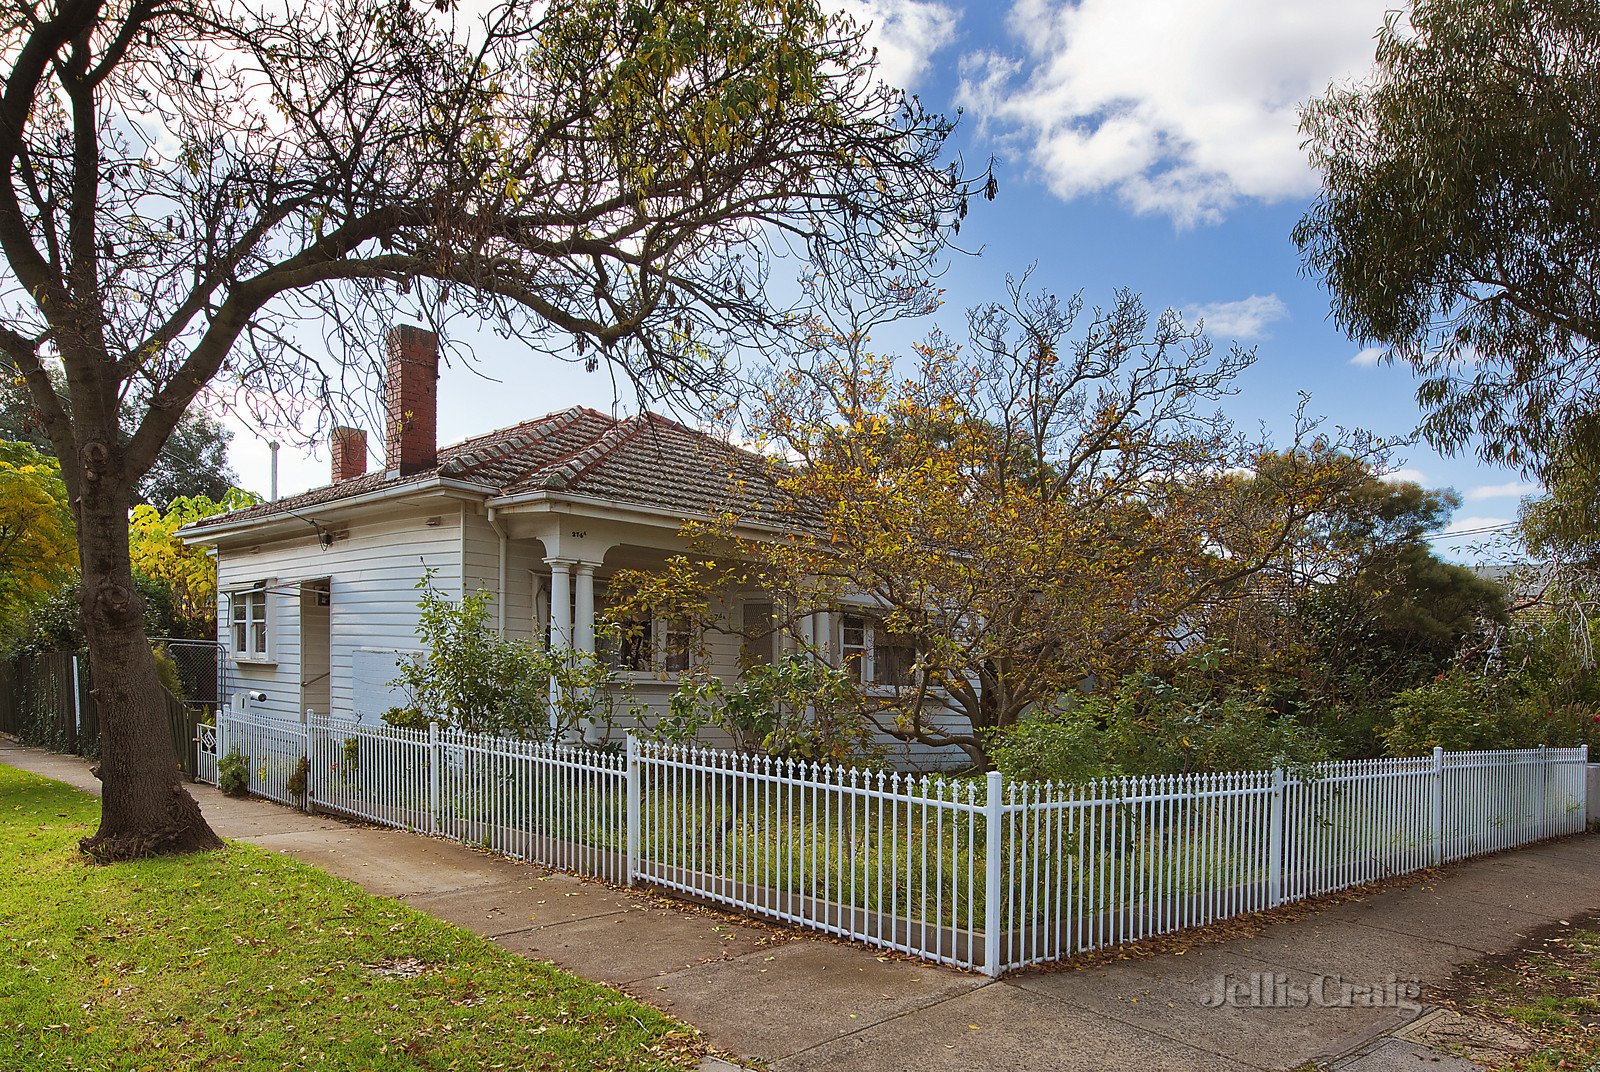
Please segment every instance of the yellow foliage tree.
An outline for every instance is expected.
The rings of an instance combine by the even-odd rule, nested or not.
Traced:
[[[1255,355],[1236,349],[1215,355],[1204,335],[1170,313],[1152,318],[1133,294],[1121,293],[1112,308],[1086,311],[1079,301],[1029,295],[1013,280],[1008,302],[972,310],[965,347],[937,334],[919,347],[910,367],[866,350],[866,327],[816,324],[816,360],[770,377],[750,424],[778,461],[743,477],[745,493],[716,523],[691,527],[725,558],[737,559],[797,615],[855,607],[875,633],[875,659],[860,658],[869,716],[896,738],[962,749],[983,764],[992,731],[1011,725],[1025,712],[1206,638],[1207,623],[1246,597],[1266,598],[1337,567],[1337,554],[1317,516],[1380,464],[1385,445],[1361,433],[1325,434],[1300,410],[1286,444],[1245,437],[1213,407]],[[786,535],[753,532],[762,515],[781,518]],[[818,640],[864,651],[865,637]],[[715,575],[684,560],[679,574]]]
[[[0,638],[10,638],[25,620],[29,611],[69,578],[76,566],[76,547],[71,509],[57,461],[26,443],[0,441]]]
[[[216,620],[217,586],[215,562],[202,548],[188,546],[175,534],[182,526],[209,516],[253,505],[261,501],[259,496],[233,487],[220,501],[202,495],[175,498],[164,512],[148,504],[136,506],[129,517],[129,550],[133,571],[159,582],[172,593],[174,616],[196,635],[206,633]]]

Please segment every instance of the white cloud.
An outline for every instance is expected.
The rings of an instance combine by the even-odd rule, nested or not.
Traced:
[[[1374,367],[1378,365],[1386,351],[1381,347],[1366,347],[1350,359],[1349,364],[1360,367]]]
[[[1471,502],[1502,498],[1522,498],[1540,492],[1540,485],[1524,482],[1513,481],[1500,484],[1478,486],[1468,491],[1464,497],[1465,501]]]
[[[936,0],[844,0],[837,6],[859,23],[870,26],[867,36],[867,43],[878,50],[878,75],[891,85],[902,88],[913,87],[925,72],[934,53],[949,44],[954,38],[959,16],[952,8]]]
[[[1414,483],[1425,487],[1428,483],[1428,479],[1422,470],[1414,468],[1401,468],[1387,474],[1381,479],[1393,483]]]
[[[1317,185],[1300,147],[1297,109],[1329,84],[1370,70],[1375,35],[1392,0],[1076,0],[1015,0],[1007,22],[1022,57],[984,50],[963,57],[960,100],[981,125],[1021,152],[1053,192],[1065,199],[1110,192],[1138,213],[1167,213],[1180,227],[1215,222],[1242,199],[1273,201],[1307,196]]]
[[[1289,317],[1289,310],[1276,294],[1254,295],[1235,301],[1193,305],[1184,308],[1184,317],[1190,321],[1203,321],[1205,329],[1212,336],[1238,340],[1252,340],[1266,338],[1270,324]]]

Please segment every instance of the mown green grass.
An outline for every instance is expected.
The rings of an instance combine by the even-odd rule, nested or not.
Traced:
[[[693,1066],[699,1047],[691,1030],[617,992],[499,950],[492,943],[285,857],[235,843],[218,853],[107,866],[91,865],[76,850],[77,839],[93,831],[99,802],[63,785],[0,765],[0,1069],[351,1069],[628,1069],[655,1070]]]

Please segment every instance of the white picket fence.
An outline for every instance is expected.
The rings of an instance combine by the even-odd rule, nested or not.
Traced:
[[[1328,763],[1308,769],[1114,779],[1074,785],[908,775],[629,740],[625,752],[311,718],[302,724],[234,711],[200,732],[202,777],[215,774],[217,758],[237,749],[249,762],[251,792],[284,803],[441,835],[540,864],[618,883],[644,882],[749,912],[990,974],[1187,928],[1455,860],[1584,830],[1587,748],[1447,753],[1426,757]]]

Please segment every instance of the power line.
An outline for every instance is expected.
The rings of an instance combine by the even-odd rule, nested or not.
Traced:
[[[1490,534],[1511,529],[1518,527],[1519,522],[1505,522],[1500,524],[1457,530],[1448,530],[1425,535],[1423,538],[1430,541],[1443,540],[1451,540],[1467,537]]]

